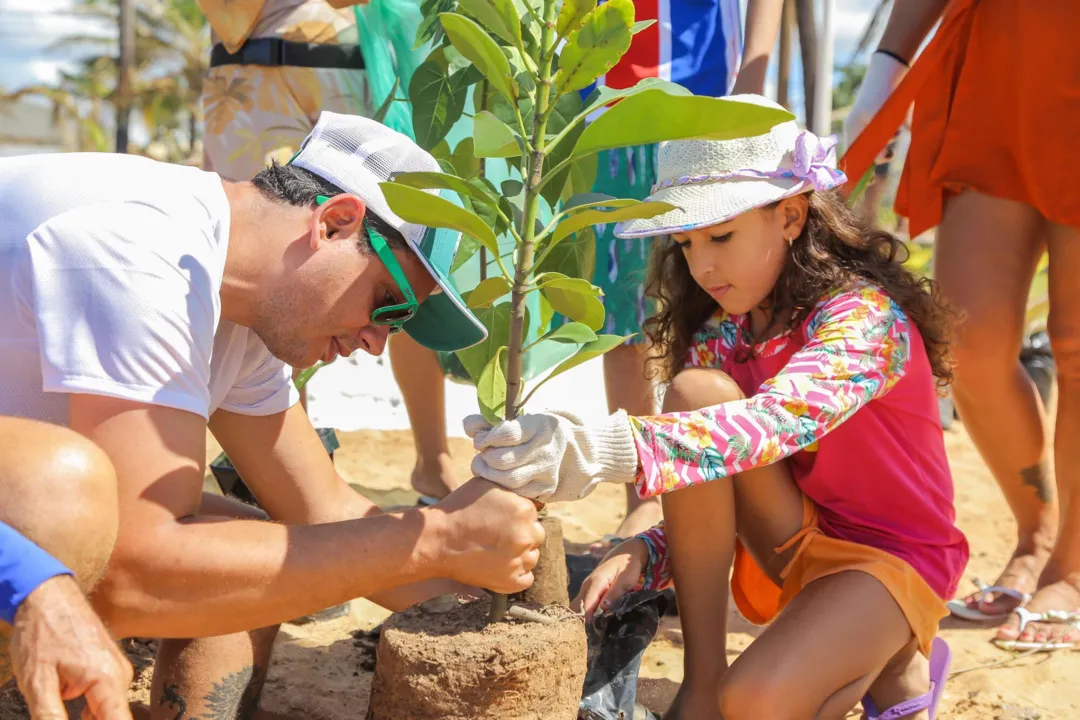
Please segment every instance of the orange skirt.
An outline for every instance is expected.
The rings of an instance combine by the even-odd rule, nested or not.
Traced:
[[[1033,2],[1029,0],[952,0],[938,30],[900,85],[846,154],[842,165],[848,168],[852,187],[901,122],[910,104],[914,101],[910,147],[896,198],[896,212],[908,217],[912,237],[940,224],[946,199],[966,189],[1032,206],[1053,223],[1080,227],[1080,201],[1075,192],[1074,158],[1080,151],[1080,46],[1074,35],[1080,15],[1080,0]]]
[[[815,580],[845,571],[861,571],[872,576],[884,585],[902,610],[924,654],[929,657],[931,644],[937,633],[940,620],[948,614],[945,604],[920,575],[905,561],[885,551],[856,543],[825,536],[818,527],[816,506],[805,496],[803,528],[775,552],[780,553],[797,546],[795,554],[781,573],[783,586],[779,588],[760,567],[741,543],[737,543],[731,589],[736,605],[745,618],[754,624],[763,625],[774,619],[801,590]]]

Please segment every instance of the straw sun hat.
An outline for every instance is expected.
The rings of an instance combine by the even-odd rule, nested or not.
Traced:
[[[834,139],[820,138],[808,131],[800,130],[793,120],[775,126],[765,134],[725,141],[693,140],[663,142],[659,144],[657,181],[646,201],[661,201],[676,206],[675,210],[650,218],[625,221],[616,225],[615,234],[621,238],[640,238],[693,230],[725,222],[747,211],[811,190],[827,190],[843,184],[847,178],[836,166]],[[783,109],[760,95],[732,95],[729,100]]]

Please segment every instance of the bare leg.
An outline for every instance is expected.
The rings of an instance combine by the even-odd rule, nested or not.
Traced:
[[[22,419],[0,417],[0,520],[37,544],[73,571],[80,587],[88,594],[104,575],[117,535],[117,493],[115,472],[107,456],[95,445],[79,434],[58,426]],[[0,687],[12,677],[8,656],[11,627],[4,625],[0,630]]]
[[[726,479],[692,487],[662,496],[674,580],[679,595],[680,619],[685,634],[684,680],[669,717],[687,720],[720,716],[716,690],[726,668],[726,623],[730,568],[733,561],[736,517],[741,538],[756,545],[754,553],[765,568],[773,568],[776,582],[784,559],[775,560],[773,550],[799,531],[802,521],[802,500],[785,463],[780,463],[740,475],[731,482]],[[732,380],[719,371],[694,369],[684,371],[672,381],[664,402],[665,413],[691,410],[742,398],[742,392]],[[751,489],[748,497],[741,497],[744,487]],[[744,537],[744,526],[750,529]]]
[[[1028,607],[1034,612],[1053,610],[1073,611],[1080,608],[1080,444],[1076,441],[1080,431],[1080,299],[1076,294],[1076,280],[1080,271],[1080,228],[1051,225],[1049,232],[1051,310],[1049,329],[1057,369],[1058,397],[1055,430],[1054,460],[1060,507],[1060,530],[1052,553],[1039,580],[1039,587]],[[1056,642],[1080,640],[1080,633],[1062,624],[1031,623],[1019,639],[1026,642]],[[1014,615],[998,635],[1005,639],[1017,638],[1018,618]]]
[[[209,720],[243,720],[252,717],[258,705],[278,626],[225,636],[190,639],[170,639],[160,642],[151,690],[150,717],[154,720],[173,720],[177,718],[205,718]],[[257,509],[229,498],[205,495],[201,514],[236,518],[267,519],[266,515]]]
[[[411,478],[412,487],[419,494],[439,499],[443,498],[461,484],[453,470],[447,439],[445,416],[445,376],[435,353],[417,343],[404,333],[398,333],[390,338],[390,361],[395,380],[401,389],[413,434],[417,459]]]
[[[926,692],[929,685],[928,661],[912,649],[913,634],[901,609],[883,585],[871,576],[854,570],[826,577],[809,584],[788,606],[775,622],[741,654],[724,676],[719,689],[719,703],[724,720],[780,718],[787,720],[837,720],[846,716],[887,667],[894,667],[904,676],[919,677],[903,698],[894,692],[891,697],[875,690],[873,694],[881,708]],[[911,717],[926,719],[925,711]]]
[[[946,296],[966,315],[953,350],[957,363],[953,398],[968,431],[997,480],[1017,520],[1018,540],[1014,554],[995,584],[1033,593],[1055,535],[1056,511],[1045,459],[1046,415],[1034,385],[1018,360],[1022,340],[1026,303],[1034,271],[1042,252],[1046,226],[1038,212],[1024,205],[967,191],[947,203],[935,250],[935,274]],[[1017,604],[1012,598],[1004,597],[986,603],[981,610],[990,613],[1006,611]]]
[[[622,345],[603,357],[606,392],[609,412],[621,409],[634,416],[654,415],[657,411],[656,385],[646,373],[646,362],[650,347],[646,344]],[[621,538],[631,537],[656,525],[662,518],[661,504],[658,498],[640,499],[631,483],[625,487],[627,507],[626,517],[615,532],[615,536]]]

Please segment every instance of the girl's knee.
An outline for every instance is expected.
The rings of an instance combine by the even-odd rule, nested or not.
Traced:
[[[726,720],[785,720],[797,714],[797,709],[784,701],[791,696],[782,679],[769,673],[741,672],[736,664],[726,672],[718,690],[718,700],[721,716]]]
[[[722,371],[702,368],[687,368],[678,374],[670,383],[666,392],[663,409],[664,413],[691,411],[745,398],[745,396],[735,381]]]

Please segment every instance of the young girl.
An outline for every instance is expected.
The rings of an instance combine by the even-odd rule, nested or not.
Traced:
[[[662,416],[637,418],[618,413],[600,425],[585,425],[566,412],[531,414],[493,428],[478,417],[465,421],[478,451],[473,472],[542,502],[582,498],[599,482],[634,482],[641,497],[662,495],[665,523],[615,548],[587,581],[577,601],[590,616],[633,588],[677,585],[685,646],[685,679],[668,717],[695,720],[842,718],[861,701],[867,718],[933,718],[948,671],[948,647],[934,636],[969,556],[966,541],[954,523],[953,490],[940,427],[936,388],[951,378],[947,344],[951,317],[928,280],[918,279],[902,266],[902,245],[890,235],[871,230],[848,210],[833,189],[845,180],[833,163],[829,145],[788,121],[757,137],[725,141],[680,141],[660,146],[658,182],[649,199],[670,202],[680,210],[618,226],[619,237],[669,236],[653,261],[650,287],[662,310],[645,328],[662,355],[662,370],[669,383]],[[746,619],[770,626],[728,666],[725,650],[728,589]],[[760,96],[734,96],[732,100],[778,107]]]

